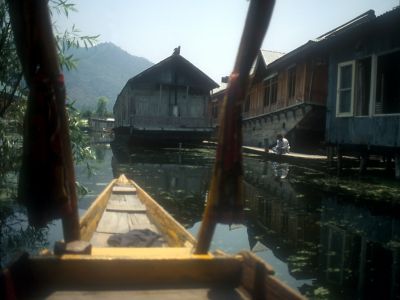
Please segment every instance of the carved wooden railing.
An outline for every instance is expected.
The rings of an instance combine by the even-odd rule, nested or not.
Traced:
[[[135,127],[152,128],[206,128],[211,127],[211,122],[208,117],[198,118],[200,117],[185,117],[163,116],[133,116],[131,122],[131,126]]]

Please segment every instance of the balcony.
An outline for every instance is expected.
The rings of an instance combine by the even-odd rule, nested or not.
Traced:
[[[211,128],[211,122],[208,117],[199,118],[191,117],[185,117],[163,116],[133,116],[131,119],[131,123],[130,125],[136,128],[149,129],[200,129]]]

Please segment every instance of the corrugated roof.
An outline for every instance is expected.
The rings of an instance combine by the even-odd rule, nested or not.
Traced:
[[[226,89],[228,84],[228,83],[221,82],[219,85],[220,85],[220,86],[212,90],[212,95],[214,95]]]
[[[252,66],[250,71],[250,75],[253,75],[255,71],[256,67],[259,63],[260,57],[262,58],[265,66],[267,66],[274,61],[285,55],[285,53],[274,51],[260,49],[259,53]]]
[[[263,50],[261,49],[260,51],[264,60],[266,66],[267,66],[274,61],[285,55],[285,53],[274,51],[267,50]]]
[[[364,13],[337,27],[318,37],[315,41],[321,41],[325,39],[333,37],[349,29],[351,29],[361,24],[367,23],[368,22],[376,18],[375,13],[373,10],[369,10]]]

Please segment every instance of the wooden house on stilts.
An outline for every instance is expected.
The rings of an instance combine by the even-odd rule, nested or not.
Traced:
[[[250,83],[247,97],[244,102],[243,109],[243,139],[245,145],[267,147],[275,143],[277,134],[282,134],[288,137],[294,151],[305,151],[309,149],[315,151],[316,147],[321,147],[324,138],[325,111],[327,88],[327,62],[325,56],[320,52],[317,41],[310,41],[287,54],[271,51],[261,50],[250,75]]]
[[[180,48],[176,48],[172,55],[129,80],[119,95],[113,109],[115,120],[115,130],[116,140],[123,138],[128,140],[132,146],[151,145],[167,145],[176,146],[180,143],[197,144],[210,137],[211,133],[211,123],[207,112],[210,95],[210,91],[218,86],[214,81],[178,53]]]
[[[323,37],[323,46],[329,50],[329,85],[327,102],[326,141],[329,148],[329,156],[336,152],[338,159],[338,166],[340,169],[342,155],[360,156],[360,170],[366,169],[368,157],[373,154],[385,157],[389,164],[395,159],[396,177],[400,179],[400,33],[400,6],[376,18],[374,11],[370,10],[338,28],[333,30]]]

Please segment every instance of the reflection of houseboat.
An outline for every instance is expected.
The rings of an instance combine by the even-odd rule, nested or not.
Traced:
[[[155,144],[169,144],[175,146],[179,143],[199,143],[211,136],[211,126],[207,112],[210,90],[218,86],[214,81],[187,60],[180,55],[177,49],[173,55],[146,70],[129,80],[119,95],[113,109],[116,121],[115,128],[116,138],[123,137],[129,138],[132,145]]]
[[[323,268],[326,282],[355,290],[355,294],[348,299],[397,299],[400,293],[400,251],[399,247],[400,221],[394,218],[373,214],[368,210],[348,204],[338,203],[336,199],[332,198],[324,202],[324,208],[321,215],[321,250],[320,263]]]
[[[194,156],[192,152],[186,153],[170,150],[153,150],[149,149],[144,151],[133,152],[128,155],[121,154],[112,147],[114,158],[112,164],[113,172],[115,177],[124,172],[131,176],[130,170],[134,173],[140,174],[140,179],[137,179],[142,185],[147,187],[151,186],[160,188],[162,190],[174,191],[183,190],[205,195],[211,167],[211,162],[206,163],[204,159],[200,159]],[[120,169],[121,166],[129,168],[122,171]],[[134,175],[130,177],[136,178]]]
[[[206,193],[208,186],[211,167],[211,162],[206,163],[204,160],[195,160],[192,153],[182,153],[178,151],[165,150],[159,151],[148,149],[130,153],[120,153],[113,148],[112,168],[114,177],[118,177],[120,174],[124,173],[133,178],[139,183],[144,186],[149,194],[157,198],[161,205],[167,209],[172,213],[177,213],[180,219],[186,226],[190,227],[201,218],[204,207],[204,202]]]
[[[251,247],[254,247],[258,240],[253,237],[264,234],[263,244],[273,251],[275,256],[289,264],[289,270],[294,267],[290,265],[288,258],[293,255],[296,255],[296,251],[304,250],[310,244],[318,244],[319,230],[317,223],[320,216],[314,213],[319,203],[311,201],[306,201],[302,198],[298,197],[297,193],[288,181],[284,180],[277,180],[274,168],[273,163],[267,161],[263,162],[255,160],[245,160],[245,194],[248,201],[247,205],[250,209],[252,215],[248,220],[254,224],[248,224],[249,239]],[[291,274],[298,279],[307,279],[312,272],[313,266],[309,265],[301,270]],[[311,258],[311,263],[315,263],[315,259]]]
[[[115,121],[114,118],[98,118],[92,117],[88,119],[88,123],[89,129],[90,130],[94,132],[111,132],[114,126]]]

